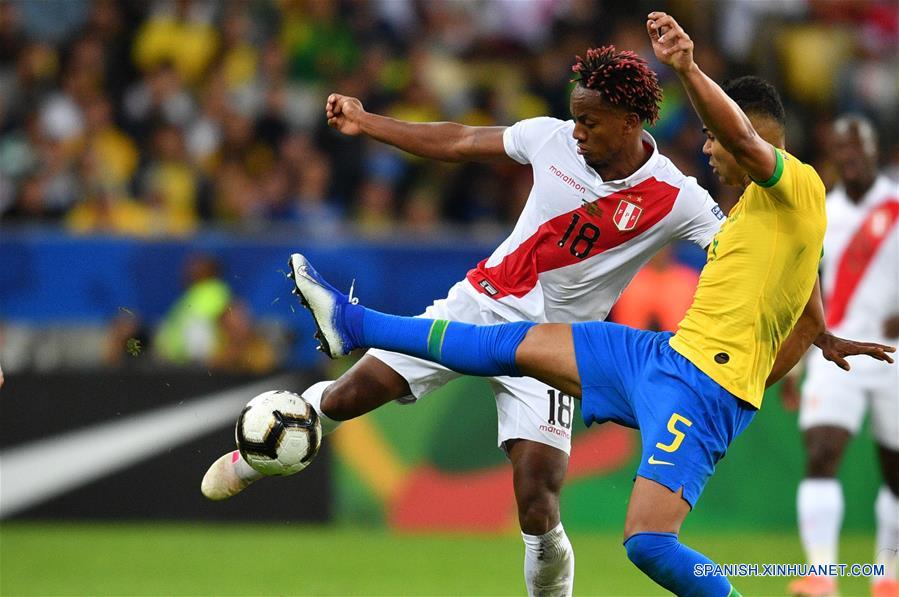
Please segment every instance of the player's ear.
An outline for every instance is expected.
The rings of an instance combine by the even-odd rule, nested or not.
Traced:
[[[635,129],[642,129],[642,120],[638,114],[634,112],[629,112],[625,114],[625,124],[628,131]]]

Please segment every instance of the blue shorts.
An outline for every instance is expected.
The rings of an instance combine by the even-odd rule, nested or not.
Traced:
[[[641,430],[642,453],[637,475],[656,481],[675,492],[683,487],[683,498],[693,507],[730,443],[747,427],[757,411],[753,406],[737,398],[715,382],[669,345],[670,332],[649,332],[607,322],[587,322],[573,325],[574,348],[582,389],[582,415],[586,425],[610,421]]]

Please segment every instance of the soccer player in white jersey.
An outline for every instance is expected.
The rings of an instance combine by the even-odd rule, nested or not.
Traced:
[[[899,597],[896,564],[899,545],[899,370],[884,363],[870,359],[859,361],[848,376],[826,364],[819,351],[812,350],[807,359],[808,375],[802,390],[799,422],[807,452],[806,476],[800,484],[797,499],[799,529],[806,556],[811,564],[838,564],[837,547],[844,506],[841,485],[835,475],[848,441],[860,428],[865,412],[870,409],[872,433],[877,444],[884,484],[876,497],[875,514],[877,527],[875,561],[885,566],[886,575],[872,578],[872,594],[876,597]],[[885,343],[895,342],[899,334],[899,184],[877,173],[877,141],[872,124],[859,116],[844,116],[834,123],[833,156],[841,182],[827,196],[828,229],[825,236],[822,280],[828,326],[837,334],[856,334]],[[820,596],[836,594],[836,578],[824,576],[810,576],[791,582],[791,595]]]
[[[707,192],[664,157],[642,125],[656,121],[662,94],[655,74],[638,55],[609,46],[590,50],[572,66],[577,83],[570,96],[571,121],[542,118],[521,121],[509,127],[471,127],[449,122],[411,123],[366,112],[358,99],[332,93],[325,106],[329,125],[346,135],[366,135],[419,156],[447,161],[513,161],[532,166],[534,183],[526,204],[511,234],[492,254],[425,311],[424,316],[480,324],[528,321],[540,323],[603,320],[630,279],[663,245],[682,238],[707,248],[725,216]],[[529,594],[566,595],[572,592],[575,556],[560,520],[559,499],[571,446],[571,418],[549,413],[548,386],[531,378],[491,377],[498,410],[498,442],[511,460],[519,521],[525,545],[525,581]],[[393,400],[412,402],[459,376],[440,365],[400,354],[371,350],[339,379],[315,384],[302,394],[320,413],[324,434],[333,431],[339,422],[357,417]],[[216,460],[203,479],[202,490],[209,499],[226,499],[261,477],[233,451]],[[838,338],[822,335],[822,346],[846,354]],[[556,405],[571,412],[573,397],[560,395]]]

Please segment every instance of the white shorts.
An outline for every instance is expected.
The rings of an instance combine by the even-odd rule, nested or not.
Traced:
[[[871,410],[871,429],[877,443],[890,449],[899,450],[899,370],[896,365],[876,363],[857,366],[848,372],[827,361],[818,353],[810,356],[808,373],[802,392],[799,420],[800,429],[804,431],[815,426],[837,426],[856,434],[860,428],[867,408]]]
[[[529,377],[502,377],[487,378],[495,394],[498,417],[498,444],[502,449],[506,440],[525,439],[552,446],[570,454],[571,432],[574,410],[574,400],[571,396],[561,395],[549,386]],[[381,360],[407,380],[413,395],[397,400],[402,403],[411,403],[462,375],[435,363],[398,353],[371,348],[368,354]],[[461,281],[450,289],[447,298],[438,300],[426,309],[422,317],[441,319],[477,324],[496,324],[509,322],[488,308],[481,305],[466,281]],[[554,413],[548,412],[552,406]]]

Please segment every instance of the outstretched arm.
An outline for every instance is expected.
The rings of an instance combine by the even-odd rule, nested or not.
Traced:
[[[773,385],[794,368],[813,343],[820,348],[824,357],[846,371],[850,371],[850,365],[845,357],[859,355],[866,355],[877,360],[894,363],[889,354],[895,352],[895,347],[874,343],[848,340],[835,336],[826,330],[823,305],[821,297],[820,280],[816,280],[812,295],[799,319],[788,337],[783,343],[776,357],[774,365],[766,381],[766,387]]]
[[[453,162],[470,161],[495,161],[505,159],[512,160],[506,154],[503,143],[504,126],[484,127],[468,126],[450,122],[418,123],[404,121],[367,112],[358,99],[338,94],[330,94],[325,108],[329,126],[345,134],[354,136],[364,134],[378,141],[392,145],[402,150],[421,157]]]
[[[648,15],[647,28],[655,55],[663,63],[673,68],[681,81],[695,109],[705,126],[724,148],[733,155],[739,165],[756,181],[768,181],[775,171],[776,159],[772,146],[758,135],[744,112],[715,82],[702,72],[693,59],[693,43],[689,36],[671,16],[663,12],[653,12]]]

